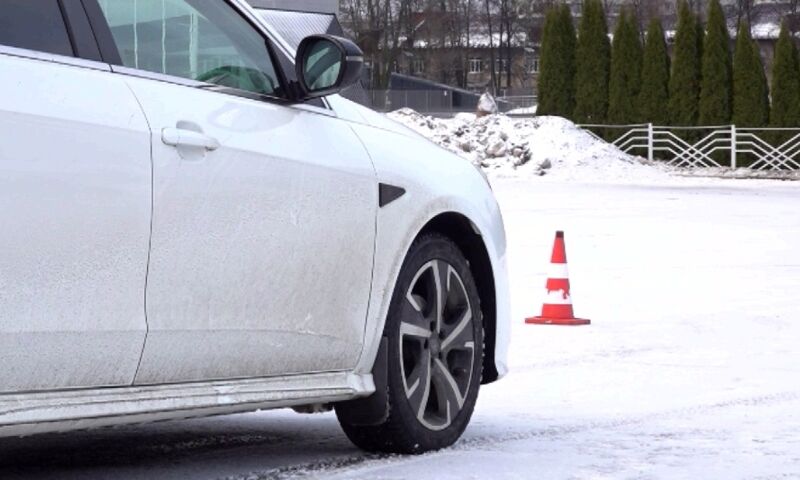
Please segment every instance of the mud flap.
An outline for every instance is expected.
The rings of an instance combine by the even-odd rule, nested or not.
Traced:
[[[382,337],[372,373],[376,389],[374,393],[368,397],[337,403],[335,406],[338,419],[350,425],[363,426],[373,426],[382,424],[387,420],[389,415],[388,392],[388,338]]]

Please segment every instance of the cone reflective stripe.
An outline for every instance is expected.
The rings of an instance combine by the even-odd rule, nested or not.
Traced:
[[[546,287],[546,295],[541,316],[526,319],[526,323],[531,324],[560,325],[587,325],[592,323],[588,320],[575,318],[573,310],[570,292],[570,285],[567,264],[566,250],[563,232],[559,231],[556,235]]]

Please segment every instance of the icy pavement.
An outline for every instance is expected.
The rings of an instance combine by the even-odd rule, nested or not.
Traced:
[[[800,478],[800,183],[680,180],[684,183],[655,186],[584,185],[554,181],[495,179],[494,185],[507,222],[514,319],[511,355],[512,372],[505,380],[482,389],[475,416],[462,441],[450,450],[416,457],[383,457],[363,454],[348,444],[331,415],[301,416],[288,412],[268,412],[21,440],[0,440],[0,478],[52,479],[102,478],[125,479],[236,479],[324,478],[345,479],[604,479],[608,478],[769,479]],[[538,313],[554,231],[565,229],[576,313],[594,320],[589,327],[524,326],[523,317]]]

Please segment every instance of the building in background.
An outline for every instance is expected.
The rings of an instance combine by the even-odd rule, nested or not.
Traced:
[[[432,81],[456,86],[476,92],[493,91],[499,95],[533,95],[538,79],[540,42],[525,28],[513,33],[508,41],[495,31],[490,37],[489,32],[481,30],[455,36],[444,34],[436,27],[437,22],[429,22],[427,18],[430,13],[419,13],[417,23],[418,27],[403,45],[403,53],[396,59],[395,72],[421,77]]]
[[[536,28],[542,23],[533,19],[538,14],[531,10],[517,18],[501,35],[499,22],[490,30],[488,17],[476,9],[477,2],[472,2],[473,11],[468,15],[463,11],[448,10],[455,2],[434,2],[422,9],[409,12],[405,17],[395,19],[388,28],[382,23],[387,21],[365,14],[358,16],[350,10],[341,11],[346,31],[353,36],[364,52],[371,70],[371,83],[376,90],[388,88],[393,74],[418,77],[429,81],[479,93],[491,91],[501,95],[532,95],[535,89],[539,62],[539,42],[536,36]],[[493,14],[492,21],[497,22]]]

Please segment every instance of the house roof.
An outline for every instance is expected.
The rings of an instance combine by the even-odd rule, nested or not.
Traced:
[[[263,9],[257,9],[266,22],[275,29],[280,36],[296,49],[304,38],[309,35],[323,33],[335,35],[342,35],[343,31],[335,15],[322,13],[313,13],[290,11]]]
[[[335,15],[339,13],[339,0],[246,0],[254,7],[259,8],[283,10],[294,11],[320,13],[331,14]]]

